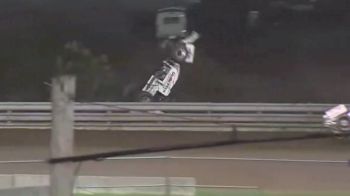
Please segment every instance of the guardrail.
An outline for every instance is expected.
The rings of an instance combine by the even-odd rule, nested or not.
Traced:
[[[140,103],[126,102],[122,103],[110,102],[96,102],[92,103],[75,103],[75,129],[80,130],[104,130],[127,131],[296,131],[317,132],[326,130],[322,124],[322,114],[328,109],[334,106],[333,104],[290,104],[242,103]],[[0,105],[0,129],[50,129],[51,123],[51,103],[47,102],[2,102]]]

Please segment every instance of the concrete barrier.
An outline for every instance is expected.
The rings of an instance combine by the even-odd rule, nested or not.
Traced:
[[[170,193],[176,195],[182,195],[191,196],[195,195],[196,188],[194,187],[195,183],[196,185],[195,178],[191,178],[185,177],[187,178],[176,177],[172,177],[170,178],[169,179],[170,189]]]
[[[190,196],[195,194],[195,179],[188,177],[169,177],[168,179],[164,177],[109,177],[87,176],[81,176],[78,180],[76,184],[76,192],[85,191],[96,193],[102,192],[107,193],[138,193],[159,194],[163,194],[168,191],[172,194],[179,195],[183,195]]]
[[[0,175],[0,189],[5,189],[15,187],[14,176],[12,175]]]
[[[195,179],[191,177],[171,177],[167,178],[163,177],[119,177],[97,176],[79,176],[76,181],[75,186],[75,193],[121,193],[125,194],[134,193],[143,193],[160,195],[169,192],[175,195],[180,195],[191,196],[195,194]],[[16,174],[14,175],[0,175],[0,189],[23,188],[28,187],[49,186],[49,175],[32,175]]]
[[[14,177],[13,183],[14,187],[26,187],[43,186],[49,186],[49,176],[47,175],[28,175],[17,174],[13,175],[13,179]]]
[[[47,186],[43,186],[45,187],[28,187],[16,188],[0,189],[0,196],[49,196],[49,187]]]
[[[153,178],[145,177],[112,177],[90,176],[81,176],[76,183],[76,188],[77,186],[76,192],[87,191],[95,193],[99,192],[112,193],[125,193],[123,194],[132,193],[149,193],[151,194],[164,193],[164,186],[165,182],[164,178],[158,177],[151,177]]]

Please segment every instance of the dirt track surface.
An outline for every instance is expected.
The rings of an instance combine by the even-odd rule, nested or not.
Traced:
[[[178,176],[195,177],[198,184],[229,185],[257,186],[265,190],[289,190],[296,191],[304,190],[315,191],[350,190],[350,168],[348,164],[334,163],[294,163],[250,161],[229,161],[209,160],[205,161],[193,160],[124,160],[118,161],[85,162],[81,167],[80,175],[141,176]],[[163,153],[168,155],[191,156],[242,157],[286,159],[342,160],[350,160],[350,140],[325,139],[309,141],[231,146],[214,148]],[[227,139],[231,135],[218,133],[129,133],[82,131],[76,134],[77,154],[127,149],[140,147],[159,146],[171,144]],[[0,135],[0,160],[11,160],[44,159],[49,157],[49,131],[1,130]],[[13,173],[43,174],[49,172],[49,166],[45,164],[0,164],[0,174]],[[240,137],[252,137],[252,135]]]

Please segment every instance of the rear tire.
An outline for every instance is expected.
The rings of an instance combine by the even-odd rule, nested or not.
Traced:
[[[153,100],[153,99],[152,95],[146,92],[142,92],[140,93],[139,93],[136,99],[137,102],[152,102]]]
[[[338,119],[338,126],[342,132],[350,131],[350,121],[349,117],[345,116],[344,116]]]

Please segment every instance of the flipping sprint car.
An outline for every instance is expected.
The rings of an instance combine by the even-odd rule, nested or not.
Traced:
[[[323,117],[325,127],[326,127],[330,128],[333,132],[337,133],[348,132],[350,131],[350,112],[348,108],[345,105],[341,104],[326,111],[324,116]]]
[[[163,66],[157,71],[152,75],[144,87],[143,86],[142,92],[140,96],[139,101],[143,102],[158,101],[163,101],[170,93],[172,88],[173,88],[177,81],[179,77],[180,71],[180,65],[176,62],[170,59],[163,61]]]
[[[186,37],[168,40],[163,45],[167,46],[164,49],[168,51],[170,57],[163,61],[161,68],[154,73],[149,79],[144,87],[138,97],[138,101],[143,102],[161,101],[165,101],[170,94],[172,89],[176,83],[180,75],[180,70],[181,64],[189,63],[193,63],[194,57],[195,46],[193,44],[199,37],[199,33],[193,32]]]

